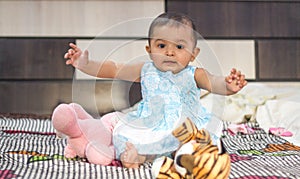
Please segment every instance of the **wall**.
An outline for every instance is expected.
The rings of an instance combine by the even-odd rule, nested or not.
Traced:
[[[285,1],[275,0],[264,0],[260,1],[246,0],[213,0],[209,1],[203,0],[199,1],[193,0],[180,1],[182,0],[166,0],[167,11],[177,11],[185,13],[194,19],[199,32],[206,39],[221,39],[225,40],[236,39],[246,39],[255,41],[256,81],[299,81],[300,77],[300,0],[294,0]]]
[[[68,43],[72,42],[91,50],[96,57],[103,49],[110,55],[117,55],[113,47],[106,44],[121,45],[125,42],[135,41],[145,44],[143,40],[147,35],[147,30],[152,18],[164,11],[179,11],[187,14],[194,19],[201,35],[208,41],[206,45],[212,48],[211,54],[216,55],[219,60],[221,71],[226,73],[229,67],[235,66],[247,73],[247,78],[256,81],[299,81],[300,77],[300,1],[292,0],[288,1],[268,0],[259,1],[245,0],[240,1],[230,0],[128,0],[101,0],[97,1],[71,0],[53,1],[33,0],[0,0],[0,112],[49,114],[57,104],[64,102],[79,102],[89,111],[93,113],[105,113],[111,111],[113,106],[118,110],[132,105],[140,98],[139,85],[124,82],[104,80],[98,81],[80,75],[71,66],[66,66],[63,56],[68,48]],[[211,62],[210,55],[205,55],[205,49],[200,53],[199,61],[210,70],[214,71],[215,64]],[[125,50],[126,54],[136,56],[145,49],[133,50],[129,48]],[[93,48],[99,41],[104,42],[105,48]],[[120,101],[114,99],[125,99]]]
[[[133,19],[145,18],[147,19],[152,18],[164,11],[164,0],[116,0],[112,1],[104,0],[97,1],[73,0],[50,1],[38,0],[19,0],[10,1],[0,0],[0,7],[0,112],[50,114],[55,106],[60,103],[79,102],[91,113],[105,113],[113,110],[112,105],[117,109],[121,109],[129,106],[137,101],[140,94],[128,94],[136,85],[123,82],[115,82],[116,89],[127,89],[122,91],[120,90],[112,94],[111,90],[113,83],[109,81],[81,80],[73,80],[74,70],[71,66],[66,66],[63,57],[68,48],[68,43],[72,42],[76,43],[78,39],[86,39],[90,40],[97,38],[111,40],[127,38],[146,37],[148,24],[139,24],[137,27],[129,23],[124,23]],[[114,25],[123,23],[124,24],[121,29],[110,30]],[[111,97],[123,99],[123,101],[111,101]]]

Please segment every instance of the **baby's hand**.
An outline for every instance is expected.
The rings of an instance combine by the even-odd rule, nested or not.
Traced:
[[[245,79],[245,75],[243,74],[239,71],[238,71],[234,68],[233,67],[230,73],[230,75],[229,75],[225,78],[226,84],[227,89],[232,92],[235,93],[241,90],[247,83],[247,81]]]
[[[64,56],[65,59],[69,59],[66,62],[67,65],[72,65],[76,68],[82,67],[88,63],[88,51],[85,50],[83,54],[81,50],[81,49],[74,44],[72,43],[70,43],[69,46],[71,47]]]

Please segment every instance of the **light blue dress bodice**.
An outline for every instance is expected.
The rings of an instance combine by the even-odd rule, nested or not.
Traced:
[[[124,151],[126,146],[125,143],[128,141],[134,144],[137,149],[139,154],[150,155],[156,154],[160,155],[167,154],[174,151],[178,148],[179,144],[178,140],[172,136],[171,132],[184,120],[188,117],[192,120],[199,129],[203,128],[207,124],[211,117],[211,116],[200,103],[200,90],[197,86],[194,77],[196,67],[192,66],[188,66],[180,72],[174,75],[171,71],[162,72],[157,69],[152,62],[146,62],[142,69],[141,76],[142,101],[140,102],[136,111],[129,112],[118,124],[115,128],[113,141],[116,149],[116,155],[118,159],[120,155]]]

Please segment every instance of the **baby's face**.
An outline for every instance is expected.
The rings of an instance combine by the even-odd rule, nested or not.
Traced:
[[[185,68],[189,63],[189,62],[193,61],[198,54],[200,49],[194,47],[193,35],[193,31],[190,27],[182,25],[182,26],[167,25],[165,26],[157,27],[155,28],[150,41],[150,45],[146,47],[146,49],[150,55],[150,56],[153,61],[155,66],[160,70],[164,72],[167,71],[171,71],[175,74],[179,72]]]

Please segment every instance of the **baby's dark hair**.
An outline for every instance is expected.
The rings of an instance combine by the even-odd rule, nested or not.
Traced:
[[[150,46],[151,35],[152,37],[153,33],[153,32],[155,28],[156,27],[161,26],[169,24],[170,25],[177,25],[175,26],[184,25],[189,26],[193,30],[192,34],[193,33],[194,46],[196,46],[198,37],[198,33],[197,33],[195,25],[191,18],[183,14],[179,13],[171,12],[168,13],[164,13],[155,18],[152,22],[149,29],[148,36],[148,42]]]

